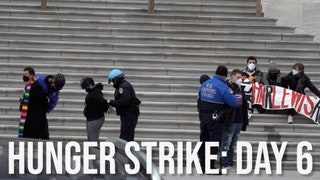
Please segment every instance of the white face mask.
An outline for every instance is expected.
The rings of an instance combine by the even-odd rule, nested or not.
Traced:
[[[235,83],[240,86],[242,83],[242,79],[238,79]]]
[[[294,75],[300,74],[298,73],[300,72],[294,69],[292,69],[293,76]]]
[[[255,64],[251,63],[248,65],[248,69],[251,71],[255,69]]]

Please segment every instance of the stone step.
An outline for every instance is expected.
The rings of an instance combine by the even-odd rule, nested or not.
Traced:
[[[13,55],[16,56],[43,56],[75,58],[105,58],[111,60],[112,63],[116,59],[127,59],[133,57],[136,59],[141,59],[145,60],[147,59],[151,60],[156,59],[170,59],[190,61],[195,61],[200,62],[204,60],[206,61],[211,60],[220,60],[220,62],[227,61],[235,58],[235,54],[230,55],[228,54],[216,54],[182,53],[171,53],[139,52],[135,52],[125,51],[127,52],[119,51],[97,51],[96,50],[94,54],[93,51],[83,50],[79,51],[75,50],[62,50],[44,49],[16,48],[12,48],[0,47],[0,51],[2,55],[9,56]],[[289,62],[290,57],[292,57],[292,64],[295,62],[302,62],[298,59],[304,59],[307,61],[303,61],[306,65],[308,62],[315,63],[320,57],[314,57],[306,58],[301,56],[299,57],[289,56],[291,55],[285,56],[261,55],[256,55],[257,58],[264,57],[264,60],[273,60],[278,63],[277,57],[285,60]],[[244,60],[240,62],[244,62],[247,56],[243,55],[242,56]],[[268,69],[263,69],[261,70],[265,71]]]
[[[44,25],[39,26],[37,25],[28,25],[6,24],[0,24],[0,29],[4,32],[19,33],[18,37],[25,33],[33,34],[33,36],[36,34],[57,34],[61,36],[60,40],[67,38],[62,35],[67,33],[69,38],[79,36],[87,36],[91,37],[95,35],[104,36],[102,35],[117,36],[128,36],[129,33],[132,36],[147,37],[151,38],[158,37],[163,37],[170,38],[168,37],[191,38],[202,38],[206,39],[210,38],[227,38],[249,40],[254,40],[258,39],[262,40],[295,41],[313,41],[313,36],[309,35],[299,34],[286,33],[268,32],[250,32],[250,30],[247,32],[240,32],[232,30],[227,31],[223,30],[213,29],[205,31],[206,30],[186,30],[164,29],[159,30],[155,29],[145,28],[143,30],[139,28],[121,28],[107,27],[103,28],[85,27],[81,26],[77,27],[67,27]],[[68,35],[72,34],[71,37]]]
[[[131,52],[146,54],[147,53],[156,53],[163,54],[164,52],[182,54],[186,53],[198,55],[225,54],[249,54],[260,55],[297,56],[311,56],[318,57],[320,53],[318,50],[307,49],[281,48],[265,48],[243,47],[226,47],[222,46],[214,47],[190,46],[174,45],[147,45],[135,44],[107,43],[101,43],[97,44],[89,43],[84,44],[53,42],[52,43],[46,42],[24,42],[20,43],[16,42],[11,42],[9,47],[7,41],[1,44],[0,53],[8,53],[18,55],[26,54],[31,53],[36,53],[36,52],[40,55],[45,55],[49,54],[56,55],[68,56],[75,53],[80,55],[84,53],[91,56],[94,56],[102,54],[120,52],[126,53]]]
[[[255,6],[249,5],[248,4],[244,5],[237,3],[233,4],[217,3],[212,4],[212,3],[201,4],[197,3],[165,2],[157,2],[155,9],[156,14],[166,15],[170,14],[175,15],[191,14],[196,15],[205,15],[212,16],[216,15],[221,16],[230,16],[255,17]],[[148,6],[146,2],[141,3],[133,1],[121,2],[117,1],[105,2],[101,2],[98,6],[98,4],[91,1],[87,1],[87,3],[83,1],[78,1],[81,3],[69,3],[64,1],[62,2],[48,2],[48,11],[66,11],[89,12],[120,12],[124,13],[128,12],[132,13],[147,14],[147,10]],[[33,10],[40,10],[39,3],[33,4],[25,4],[1,3],[1,7],[6,9]]]
[[[108,12],[106,9],[105,12],[85,12],[80,10],[74,11],[63,10],[57,11],[52,11],[30,10],[11,10],[15,7],[1,7],[0,11],[0,15],[3,16],[15,17],[44,18],[51,18],[53,17],[63,19],[69,19],[102,20],[111,20],[115,21],[120,20],[134,21],[159,22],[180,22],[191,23],[195,22],[200,23],[225,23],[240,24],[259,25],[263,25],[276,26],[276,20],[272,19],[265,18],[263,19],[255,17],[223,16],[191,16],[187,14],[185,15],[167,15],[163,14],[159,15],[142,14],[118,13]]]
[[[152,109],[152,110],[141,109],[141,117],[139,118],[146,119],[157,119],[168,120],[179,121],[181,120],[194,122],[199,120],[198,113],[195,106],[194,111],[186,111],[182,110],[178,111],[173,109],[167,111],[159,109],[157,110]],[[280,122],[281,126],[277,128],[280,129],[288,126],[288,130],[291,127],[293,131],[296,125],[302,124],[307,124],[312,125],[315,127],[319,127],[312,120],[300,115],[295,116],[294,120],[295,124],[292,125],[287,125],[287,118],[285,114],[278,116],[270,114],[264,118],[265,114],[254,114],[252,118],[250,119],[249,123],[266,123],[266,122],[275,124]],[[49,117],[68,117],[83,118],[83,108],[63,108],[57,107],[54,111],[48,114]],[[0,106],[0,114],[4,116],[15,116],[19,117],[20,113],[18,107],[20,106],[17,99],[17,106]],[[267,126],[263,128],[268,128],[273,129]],[[256,128],[258,126],[254,126],[251,128]]]
[[[145,83],[134,83],[136,82],[132,83],[132,84],[137,92],[149,91],[150,92],[172,92],[189,93],[193,93],[198,91],[199,89],[199,85],[177,84],[173,84]],[[22,80],[10,79],[6,79],[4,80],[0,80],[0,84],[5,84],[9,87],[14,88],[22,88],[23,86]],[[80,88],[80,80],[78,81],[68,81],[68,85],[65,85],[64,89],[75,89],[79,90]],[[106,89],[108,85],[106,79],[102,79],[102,83]],[[100,82],[95,79],[96,83]],[[109,88],[108,88],[108,89],[112,90]]]
[[[25,56],[21,55],[8,55],[0,54],[1,63],[23,64],[27,62],[31,64],[38,64],[44,66],[55,62],[61,66],[75,65],[88,65],[88,59],[90,59],[90,65],[95,66],[100,65],[107,66],[126,67],[124,66],[133,67],[168,67],[196,69],[203,68],[207,69],[211,69],[211,67],[214,72],[214,67],[222,62],[225,62],[223,64],[227,66],[229,70],[237,68],[243,70],[246,64],[247,55],[212,55],[210,59],[205,59],[201,57],[192,59],[183,59],[175,58],[169,59],[169,57],[164,59],[146,58],[137,58],[133,57],[127,58],[118,58],[96,57],[72,57],[50,56],[41,56],[29,55]],[[311,75],[308,73],[316,73],[320,67],[319,58],[314,57],[272,56],[258,56],[258,64],[260,69],[265,72],[268,70],[268,66],[270,62],[277,62],[279,69],[284,73],[291,71],[292,66],[294,62],[303,62],[307,71],[309,76]],[[316,74],[311,74],[312,79],[317,79],[318,75]],[[244,61],[239,61],[241,59]],[[42,60],[46,59],[46,61]]]
[[[160,109],[166,111],[174,110],[179,111],[197,111],[196,102],[191,103],[179,102],[153,102],[145,101],[141,104],[140,108],[144,110],[149,110]],[[84,102],[85,94],[81,100],[81,98],[73,99],[66,99],[61,97],[57,106],[57,108],[84,108]],[[2,102],[7,106],[17,106],[18,99],[15,97],[0,97],[1,102]],[[105,98],[108,100],[113,99],[113,96],[106,96]]]
[[[304,133],[299,133],[275,132],[243,132],[240,137],[241,141],[245,140],[248,141],[279,141],[277,142],[286,141],[294,141],[298,138],[302,141],[309,141],[311,137],[313,142],[320,143],[320,138],[311,133],[310,134]],[[190,130],[186,131],[186,130],[153,129],[147,128],[149,129],[144,129],[136,128],[135,133],[135,137],[161,138],[167,139],[169,142],[172,138],[173,133],[175,138],[182,139],[187,136],[192,139],[197,140],[199,136],[199,129],[194,130]],[[77,134],[77,136],[86,136],[86,131],[84,125],[83,127],[49,126],[49,131],[51,135],[58,135],[62,134],[66,136],[71,136]],[[108,137],[115,137],[119,135],[119,128],[102,127],[100,134],[101,137],[107,136]],[[17,131],[17,125],[0,125],[0,134],[10,134],[14,135]]]
[[[271,40],[258,40],[226,39],[222,39],[214,38],[210,39],[206,38],[192,38],[170,37],[172,38],[164,37],[151,37],[129,36],[112,36],[108,35],[90,36],[81,35],[63,34],[65,35],[57,34],[52,34],[46,33],[42,34],[26,33],[0,33],[0,37],[2,37],[2,43],[13,46],[16,44],[26,42],[35,43],[39,40],[48,42],[53,43],[55,42],[60,43],[70,43],[81,44],[86,45],[90,43],[94,48],[96,44],[100,46],[107,43],[126,44],[141,44],[164,45],[182,45],[211,47],[214,46],[237,47],[241,47],[242,46],[246,47],[267,48],[288,48],[288,47],[296,49],[298,48],[303,49],[319,49],[320,43],[309,42],[289,41],[280,41],[282,42]]]
[[[256,32],[268,32],[289,33],[293,33],[295,28],[275,26],[261,25],[246,25],[227,23],[200,23],[192,22],[194,23],[172,22],[154,22],[132,21],[119,20],[115,21],[109,20],[88,20],[72,19],[40,18],[35,18],[37,19],[26,17],[8,17],[2,16],[0,19],[0,24],[7,24],[34,25],[59,26],[80,27],[78,26],[87,27],[100,27],[107,28],[105,27],[120,28],[138,28],[145,29],[143,28],[152,29],[164,29],[187,30],[210,30],[214,29],[222,31],[230,31],[230,30],[243,32],[247,31]]]
[[[255,11],[255,4],[249,3],[244,3],[240,1],[235,1],[231,3],[227,3],[220,1],[195,2],[177,1],[160,1],[155,3],[157,9],[169,8],[172,9],[195,9],[199,11],[208,10],[212,10],[212,8],[217,6],[221,8],[226,8],[224,9],[231,8],[235,11],[237,10],[248,11],[248,10]],[[82,7],[121,7],[125,8],[129,7],[134,8],[142,8],[146,9],[148,5],[148,1],[132,1],[128,0],[124,1],[109,0],[105,1],[68,1],[56,0],[58,1],[47,2],[49,9],[56,6],[61,7],[71,6]],[[10,2],[2,1],[0,3],[19,6],[34,5],[39,5],[38,1],[32,2],[28,1],[28,3],[19,0],[14,3]]]
[[[291,124],[286,124],[284,117],[282,123],[280,120],[276,123],[265,122],[250,122],[250,123],[247,129],[248,132],[268,132],[272,133],[275,132],[298,133],[317,133],[320,127],[319,126],[304,118],[304,120],[310,122],[304,122],[309,124],[303,124],[299,123]],[[159,116],[158,119],[148,119],[140,118],[137,127],[145,129],[153,128],[157,127],[157,129],[179,129],[187,131],[190,130],[198,130],[200,127],[200,122],[195,118],[194,121],[182,120],[163,120]],[[85,125],[85,117],[56,117],[48,113],[48,120],[50,126],[64,126],[81,127]],[[105,127],[116,128],[120,127],[119,117],[117,117],[113,114],[107,114],[106,117]],[[6,116],[1,116],[0,123],[8,125],[17,125],[19,116],[8,115]],[[260,117],[256,117],[256,119]]]
[[[181,102],[192,103],[196,102],[197,97],[197,93],[185,93],[173,92],[169,93],[163,92],[136,92],[137,95],[139,99],[144,102],[145,101],[167,102]],[[84,98],[86,94],[85,94],[84,90],[66,90],[68,89],[61,91],[60,96],[67,99],[71,99],[78,98],[82,99]],[[11,92],[1,89],[1,91],[4,91],[8,97],[18,97],[22,96],[22,88],[15,91],[16,92],[10,91]],[[105,97],[113,97],[114,91],[114,89],[113,91],[111,86],[109,91],[104,90],[103,92]],[[4,96],[6,95],[1,95]]]

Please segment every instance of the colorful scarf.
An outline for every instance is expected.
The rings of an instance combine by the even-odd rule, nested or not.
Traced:
[[[19,128],[18,137],[24,137],[24,127],[26,120],[28,108],[29,99],[31,87],[36,80],[35,79],[31,79],[26,85],[24,90],[23,99],[21,103],[21,116],[19,124]]]

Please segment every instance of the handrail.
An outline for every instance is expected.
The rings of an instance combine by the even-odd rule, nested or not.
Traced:
[[[150,14],[154,14],[155,5],[155,1],[153,0],[149,0],[148,3],[148,13]]]
[[[256,0],[256,16],[258,17],[262,17],[262,5],[261,0]]]
[[[47,0],[41,0],[41,8],[42,10],[46,10],[47,8]]]

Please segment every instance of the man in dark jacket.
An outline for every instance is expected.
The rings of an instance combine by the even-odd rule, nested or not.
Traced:
[[[304,69],[304,65],[301,63],[297,63],[293,65],[292,70],[286,77],[282,79],[281,83],[282,87],[291,89],[292,90],[302,94],[306,94],[304,90],[307,86],[316,96],[320,97],[320,92],[314,85],[311,81],[309,77],[305,74]],[[288,124],[292,124],[293,122],[293,117],[296,113],[297,112],[293,109],[289,109],[288,112]]]
[[[267,81],[266,78],[265,74],[257,67],[257,59],[253,56],[249,56],[247,59],[247,66],[242,72],[242,78],[244,83],[253,83],[258,82],[261,86],[266,84]],[[258,112],[261,113],[265,112],[265,110],[260,106],[262,105],[252,105],[251,94],[251,92],[249,92],[246,96],[246,97],[248,104],[248,112],[250,115],[250,117],[253,113],[253,108],[257,108]]]
[[[114,98],[114,100],[110,100],[109,105],[113,107],[116,107],[116,112],[120,117],[121,123],[120,138],[125,140],[128,141],[133,141],[134,139],[134,135],[136,124],[137,126],[138,116],[140,115],[139,106],[141,102],[136,96],[135,92],[132,86],[129,82],[124,79],[125,74],[121,71],[118,69],[114,69],[109,73],[108,78],[108,82],[110,83],[112,82],[115,89]]]
[[[248,124],[247,102],[243,97],[242,105],[239,107],[235,107],[228,111],[229,112],[226,117],[225,127],[224,131],[222,135],[221,149],[219,150],[222,152],[227,152],[227,156],[225,157],[221,157],[221,164],[223,168],[233,168],[234,166],[234,152],[236,144],[239,138],[240,132],[241,130],[245,131]],[[244,93],[242,91],[240,86],[242,82],[241,71],[237,69],[236,69],[231,72],[231,76],[230,80],[227,81],[229,86],[232,90],[235,95],[238,94],[242,94],[244,97]]]
[[[93,79],[89,77],[85,77],[87,78],[82,78],[80,82],[82,90],[83,89],[85,89],[88,94],[86,96],[85,101],[84,116],[86,117],[87,121],[86,125],[88,142],[89,141],[97,141],[99,140],[99,136],[100,130],[105,120],[105,113],[108,111],[109,107],[107,100],[103,97],[102,89],[103,91],[103,86],[101,83],[95,84]]]

